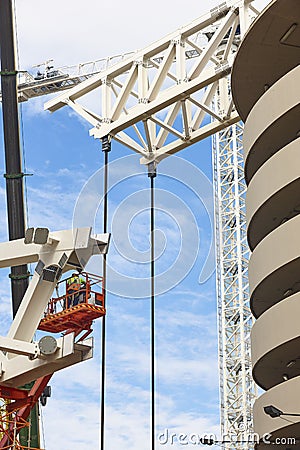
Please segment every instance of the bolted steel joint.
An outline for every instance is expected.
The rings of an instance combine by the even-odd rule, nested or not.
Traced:
[[[105,136],[101,139],[102,145],[102,151],[105,152],[110,152],[111,150],[111,142],[109,136]]]
[[[148,163],[148,177],[151,178],[155,178],[157,174],[156,168],[157,164],[155,161]]]

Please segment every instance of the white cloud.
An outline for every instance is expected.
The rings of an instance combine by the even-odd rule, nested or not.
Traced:
[[[46,448],[50,450],[57,448],[58,442],[63,443],[66,450],[78,450],[84,448],[98,449],[99,415],[98,405],[99,399],[90,395],[91,387],[96,387],[99,379],[99,374],[94,363],[87,363],[84,370],[85,363],[54,375],[55,387],[53,391],[53,398],[49,399],[47,407],[43,411],[45,425]],[[107,450],[116,450],[120,448],[136,450],[140,450],[150,438],[150,395],[149,390],[127,382],[123,368],[116,360],[113,374],[108,370],[106,398],[107,403],[105,424],[106,446]],[[190,412],[182,409],[178,412],[178,406],[174,396],[158,392],[156,397],[157,403],[157,435],[167,428],[172,432],[199,433],[218,433],[218,415],[209,411],[200,413]],[[181,380],[180,387],[181,391],[188,380],[180,378],[182,374],[177,363],[169,368],[178,376],[177,382]],[[127,347],[127,353],[133,352]],[[194,371],[196,367],[188,367]],[[165,365],[170,362],[166,360]],[[173,448],[168,446],[164,448]]]
[[[152,1],[148,8],[141,8],[140,3],[135,0],[129,0],[125,3],[120,0],[113,2],[100,2],[96,0],[89,0],[87,7],[82,8],[82,2],[69,0],[62,2],[58,0],[53,0],[51,8],[41,7],[40,0],[16,0],[18,23],[18,39],[22,64],[26,66],[40,63],[50,58],[54,58],[57,65],[69,65],[84,62],[135,50],[143,47],[160,38],[179,27],[191,21],[217,4],[219,0],[206,0],[196,5],[194,1],[188,0],[184,5],[178,0],[160,2],[156,0]]]
[[[98,438],[99,422],[99,411],[98,404],[90,400],[88,396],[79,401],[73,396],[68,398],[62,392],[59,397],[56,396],[50,399],[46,408],[42,411],[44,420],[43,421],[45,436],[45,449],[50,450],[63,449],[68,450],[95,449],[99,448]]]
[[[196,3],[192,0],[187,0],[183,3],[179,0],[169,0],[162,2],[158,0],[153,0],[146,9],[136,0],[127,0],[125,4],[120,0],[112,2],[100,2],[96,0],[89,0],[86,7],[82,7],[82,2],[75,0],[52,0],[50,9],[38,0],[15,0],[17,8],[18,39],[20,58],[22,67],[28,67],[54,57],[56,66],[77,64],[140,49],[202,15],[222,1],[218,0],[206,0]],[[265,0],[257,0],[253,3],[260,8],[269,2]]]
[[[208,391],[214,396],[218,386],[218,375],[216,357],[216,338],[211,328],[212,314],[193,314],[188,311],[182,317],[182,321],[176,320],[181,317],[175,310],[166,314],[163,322],[163,314],[158,314],[157,323],[157,432],[162,431],[165,427],[182,432],[208,432],[217,431],[218,416],[211,406],[197,413],[188,410],[189,398],[194,401],[194,388],[201,395],[200,404],[204,401]],[[143,311],[147,306],[131,302],[131,307],[119,301],[109,305],[109,314],[107,318],[107,340],[106,427],[108,450],[115,450],[122,444],[124,449],[141,449],[141,443],[149,439],[149,416],[150,394],[148,386],[149,378],[149,322]],[[54,375],[53,380],[53,399],[49,400],[45,413],[47,423],[46,436],[47,449],[54,450],[54,432],[56,409],[59,401],[59,417],[65,415],[66,427],[66,435],[72,428],[81,431],[74,438],[74,432],[69,441],[72,449],[76,450],[82,445],[80,437],[87,436],[86,442],[97,439],[97,432],[100,383],[100,320],[95,327],[96,351],[94,359],[67,369]],[[186,397],[187,404],[183,407],[176,396],[178,391]],[[74,414],[70,416],[70,401],[74,402]],[[81,427],[89,421],[87,428]],[[90,410],[96,413],[90,416]],[[199,345],[202,339],[204,345]]]
[[[75,398],[70,402],[67,395],[62,396],[58,399],[50,399],[47,406],[43,411],[46,448],[50,450],[60,448],[68,450],[78,450],[84,448],[99,449],[99,414],[95,405],[87,395],[84,401]],[[119,398],[124,398],[125,401],[107,405],[106,412],[105,442],[107,450],[140,450],[146,447],[145,443],[150,441],[149,392],[121,383],[115,386]],[[156,438],[168,428],[168,433],[203,434],[210,433],[219,434],[218,417],[213,413],[201,414],[183,411],[178,412],[171,397],[167,395],[161,395],[157,397]],[[157,448],[178,448],[170,443],[162,447],[157,439]],[[129,391],[130,395],[126,396]]]

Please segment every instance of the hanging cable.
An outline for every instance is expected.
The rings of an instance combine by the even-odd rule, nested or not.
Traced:
[[[44,427],[44,422],[42,409],[40,407],[39,412],[40,410],[41,424],[42,434],[43,442],[43,446],[44,450],[46,450],[45,432]]]
[[[150,350],[151,382],[151,450],[155,450],[155,241],[154,237],[155,219],[155,200],[154,179],[156,176],[156,165],[154,161],[148,165],[148,176],[150,179],[150,232],[151,245],[150,268],[150,294],[151,298],[150,303]]]
[[[100,449],[104,450],[105,420],[105,386],[106,364],[106,317],[104,314],[102,321],[102,341],[101,364],[101,402],[100,425]],[[108,158],[108,154],[111,150],[111,144],[110,139],[107,135],[101,140],[102,144],[102,151],[104,154],[104,180],[103,213],[103,233],[107,233],[108,223]],[[106,277],[107,273],[106,254],[103,254],[103,305],[106,309]]]

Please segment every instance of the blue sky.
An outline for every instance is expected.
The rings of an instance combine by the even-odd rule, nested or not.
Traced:
[[[180,152],[180,159],[164,160],[158,168],[156,203],[158,208],[156,222],[158,291],[163,292],[156,301],[157,399],[157,434],[167,429],[177,433],[219,432],[217,337],[215,283],[213,270],[209,266],[206,274],[211,275],[205,283],[199,283],[199,277],[212,242],[211,219],[204,206],[212,207],[211,139]],[[149,266],[145,263],[149,257],[149,182],[144,167],[140,165],[138,156],[114,142],[111,154],[111,182],[109,198],[109,221],[113,234],[109,257],[107,316],[107,373],[106,450],[128,449],[137,450],[149,448],[150,403],[149,386]],[[162,5],[155,0],[146,18],[135,0],[127,1],[127,8],[120,2],[102,5],[94,0],[84,12],[79,1],[52,2],[50,12],[36,0],[16,0],[20,65],[25,68],[53,57],[58,66],[81,62],[131,50],[145,45],[194,18],[220,2],[205,0],[196,11],[194,2],[188,0],[183,11],[181,2],[167,1]],[[103,157],[99,143],[87,135],[89,127],[67,108],[52,114],[42,111],[45,98],[30,101],[21,105],[23,148],[27,172],[34,175],[26,178],[28,226],[46,226],[52,230],[67,229],[82,223],[94,225],[97,232],[101,232],[101,171]],[[98,449],[99,433],[100,366],[100,320],[95,325],[95,355],[93,359],[55,374],[51,382],[53,395],[43,412],[45,446],[47,450]],[[10,289],[6,271],[1,270],[0,307],[2,334],[6,333],[10,323]],[[5,181],[0,179],[0,240],[7,240]],[[99,256],[90,263],[90,270],[101,275],[102,261]],[[3,148],[0,155],[0,169],[4,173]],[[156,448],[180,448],[182,445],[161,445]],[[179,166],[182,173],[179,177],[176,171]],[[166,14],[172,5],[173,14]]]

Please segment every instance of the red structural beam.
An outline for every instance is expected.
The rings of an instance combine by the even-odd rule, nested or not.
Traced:
[[[8,447],[13,444],[14,437],[16,432],[18,433],[20,429],[24,427],[24,423],[29,415],[31,410],[37,402],[43,391],[49,382],[52,376],[52,374],[45,376],[40,378],[36,380],[33,386],[29,392],[24,390],[25,396],[22,397],[23,394],[20,393],[21,389],[7,388],[4,386],[0,386],[0,395],[6,392],[6,397],[2,396],[5,398],[14,399],[15,401],[12,405],[16,407],[21,406],[21,409],[16,413],[16,417],[14,419],[14,423],[11,423],[5,434],[2,438],[0,442],[0,449],[10,448]],[[12,398],[13,392],[17,397]],[[25,403],[25,406],[22,404]]]

